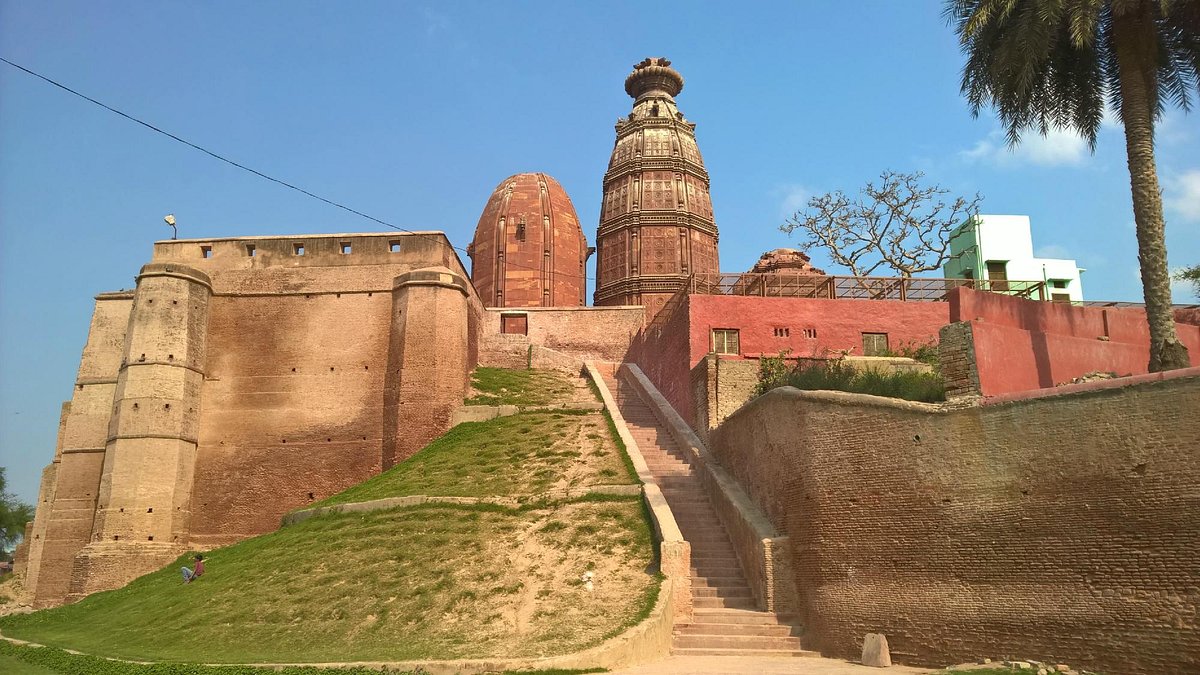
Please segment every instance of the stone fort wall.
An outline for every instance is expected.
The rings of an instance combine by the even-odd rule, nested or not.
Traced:
[[[1043,659],[1111,673],[1194,672],[1200,668],[1200,634],[1196,624],[1200,571],[1200,461],[1194,446],[1200,433],[1200,368],[1030,392],[971,407],[937,406],[837,392],[804,392],[784,387],[752,401],[713,431],[710,449],[789,539],[808,643],[830,656],[857,657],[865,632],[886,633],[894,657],[905,663],[935,665],[987,656]]]
[[[190,547],[209,548],[275,529],[283,513],[342,490],[407,457],[449,426],[450,412],[460,404],[477,354],[482,308],[454,251],[441,233],[355,234],[157,242],[151,263],[143,268],[136,291],[99,295],[72,400],[64,407],[59,446],[45,476],[29,549],[30,586],[36,606],[48,606],[121,584],[170,560]]]

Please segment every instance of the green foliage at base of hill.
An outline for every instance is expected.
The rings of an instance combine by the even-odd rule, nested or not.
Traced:
[[[311,505],[315,507],[418,494],[471,497],[536,495],[550,489],[603,484],[628,484],[636,482],[612,437],[601,414],[569,411],[523,413],[481,422],[461,423],[405,461],[383,473],[343,492]]]
[[[840,360],[833,360],[789,369],[782,365],[783,359],[763,359],[760,365],[760,379],[755,394],[760,395],[777,387],[790,386],[805,390],[823,390],[851,392],[925,402],[939,402],[945,400],[945,384],[940,374],[902,371],[887,372],[871,369],[861,370]]]
[[[74,605],[0,619],[4,635],[56,646],[67,646],[94,655],[134,659],[219,663],[382,661],[555,655],[591,647],[637,621],[658,590],[658,579],[647,571],[652,561],[651,534],[637,497],[618,501],[562,503],[543,508],[508,509],[491,505],[437,505],[318,517],[210,553],[204,577],[184,585],[178,571],[188,557],[113,591],[95,594]],[[587,568],[596,570],[596,590],[585,592],[579,577]]]
[[[556,499],[550,489],[633,482],[603,415],[593,412],[559,410],[527,413],[459,426],[388,472],[331,498],[329,504],[407,495],[511,497],[522,507],[436,503],[368,512],[323,514],[206,554],[206,575],[184,585],[179,570],[190,561],[192,553],[117,590],[94,594],[73,605],[0,618],[0,629],[8,636],[104,657],[161,662],[152,675],[208,674],[187,664],[330,663],[496,658],[534,658],[571,653],[593,647],[645,619],[655,606],[663,578],[656,572],[652,530],[640,497],[591,493],[575,499]],[[111,670],[70,670],[66,672],[142,673],[128,664],[98,661]],[[587,589],[581,575],[586,571],[594,573],[593,589]]]
[[[531,407],[542,406],[569,397],[574,387],[564,375],[555,371],[525,369],[527,370],[480,367],[471,374],[471,385],[477,394],[465,400],[466,405],[515,405],[523,407]]]

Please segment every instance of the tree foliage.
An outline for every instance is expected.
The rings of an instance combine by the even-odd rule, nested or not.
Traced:
[[[877,182],[869,182],[862,188],[860,196],[852,199],[840,190],[811,198],[804,211],[794,213],[780,229],[790,234],[798,230],[805,236],[800,246],[806,251],[814,247],[826,249],[834,263],[847,268],[856,276],[869,276],[881,267],[893,270],[904,277],[941,268],[949,256],[949,235],[954,228],[977,214],[981,196],[948,198],[950,191],[935,185],[923,184],[923,172],[904,173],[884,170]]]
[[[1125,131],[1141,276],[1151,339],[1149,370],[1156,371],[1189,366],[1188,352],[1176,335],[1171,306],[1162,204],[1154,156],[1154,124],[1170,102],[1188,111],[1200,86],[1200,0],[946,0],[944,15],[958,34],[966,59],[960,86],[975,116],[985,107],[994,107],[1012,145],[1018,143],[1023,129],[1047,133],[1051,127],[1078,131],[1094,149],[1106,108],[1118,112]]]
[[[1176,279],[1191,282],[1193,289],[1193,295],[1200,299],[1200,264],[1178,270],[1175,276]]]
[[[0,467],[0,553],[5,553],[11,551],[19,541],[24,532],[25,524],[33,519],[34,513],[33,507],[19,500],[13,495],[7,491],[6,478],[6,467]]]

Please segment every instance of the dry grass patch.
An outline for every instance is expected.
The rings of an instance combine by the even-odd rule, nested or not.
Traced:
[[[389,470],[343,492],[311,505],[320,506],[411,495],[486,497],[491,496],[531,496],[557,489],[605,484],[630,484],[637,481],[626,467],[600,413],[530,412],[486,421],[461,423],[408,459]]]
[[[533,407],[568,401],[573,397],[576,387],[565,374],[550,370],[525,370],[479,367],[471,374],[472,395],[465,400],[466,405],[515,405],[525,407]]]

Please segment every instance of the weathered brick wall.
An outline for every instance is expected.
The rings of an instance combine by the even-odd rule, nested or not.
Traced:
[[[198,298],[138,290],[139,313],[130,314],[135,294],[127,292],[100,295],[70,406],[65,406],[59,448],[42,488],[30,546],[29,570],[34,604],[45,606],[112,585],[155,566],[185,546],[211,547],[275,529],[283,512],[339,491],[382,469],[384,428],[397,429],[397,453],[404,455],[447,428],[450,407],[460,405],[468,372],[477,359],[483,310],[454,251],[441,233],[357,234],[156,242],[152,267],[174,280],[191,268],[212,281],[207,313],[197,310]],[[418,404],[397,407],[399,418],[385,425],[385,378],[391,356],[394,280],[407,272],[440,266],[463,281],[452,309],[414,302],[415,314],[398,316],[407,334],[423,333],[432,325],[435,338],[404,345],[412,359],[401,359],[405,382],[425,381]],[[161,370],[162,377],[133,381],[124,372]]]
[[[690,301],[698,296],[686,296],[667,321],[647,326],[635,337],[628,360],[636,363],[667,400],[686,421],[694,418],[691,393],[690,370],[708,350],[693,357],[690,341]]]
[[[971,322],[959,322],[943,327],[940,332],[938,353],[940,369],[946,388],[947,398],[981,395]]]
[[[48,472],[52,485],[42,480],[30,552],[29,574],[26,587],[35,608],[59,604],[68,595],[73,557],[90,541],[116,386],[133,298],[132,291],[98,295],[70,403],[63,408],[52,470]]]
[[[755,400],[713,432],[710,449],[790,539],[808,644],[832,656],[856,657],[865,632],[883,632],[898,661],[939,666],[984,656],[1035,658],[1109,672],[1133,673],[1196,672],[1200,667],[1200,632],[1196,625],[1200,572],[1200,457],[1195,453],[1200,426],[1200,369],[1159,376],[1074,386],[1046,396],[957,409],[850,394],[779,389]]]
[[[518,360],[524,368],[529,345],[540,346],[583,360],[600,360],[620,363],[627,359],[631,342],[644,323],[644,310],[639,306],[627,307],[491,308],[484,311],[482,318],[483,351],[480,360],[484,364],[511,368]],[[501,315],[522,314],[527,318],[528,334],[523,338],[500,333]]]

